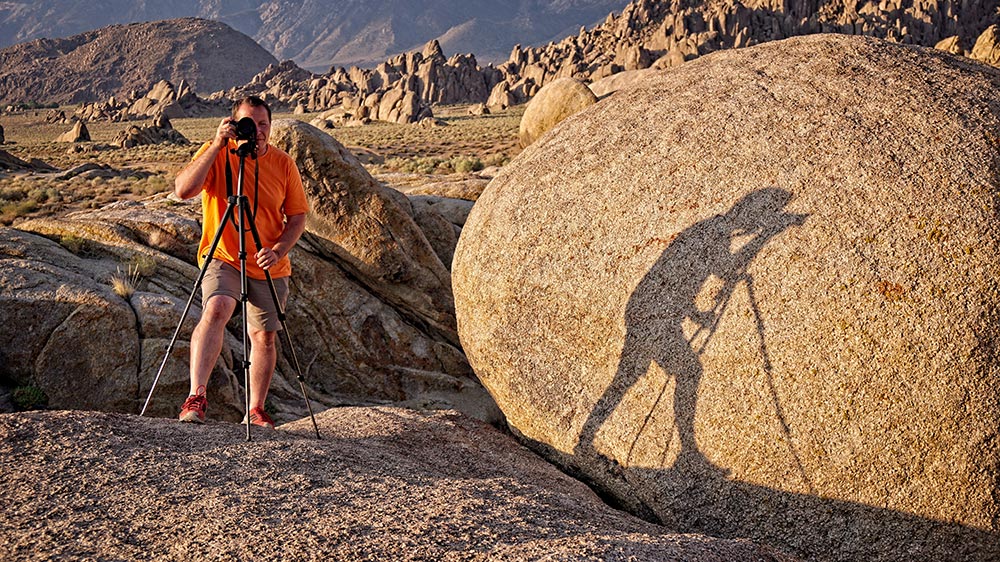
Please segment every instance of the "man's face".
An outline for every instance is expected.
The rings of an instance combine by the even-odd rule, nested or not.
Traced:
[[[235,119],[238,121],[246,117],[250,117],[255,122],[257,129],[257,146],[258,152],[265,152],[269,140],[270,130],[270,121],[267,111],[264,107],[254,106],[247,104],[243,104],[238,107]]]

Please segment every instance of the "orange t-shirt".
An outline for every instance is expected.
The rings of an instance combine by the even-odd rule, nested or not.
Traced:
[[[264,247],[273,247],[283,233],[285,217],[303,214],[308,211],[308,204],[299,173],[294,161],[288,154],[269,144],[266,154],[258,158],[259,174],[259,201],[255,186],[255,164],[252,158],[246,157],[243,182],[243,191],[249,202],[250,211],[256,213],[254,222]],[[228,204],[225,167],[228,156],[232,173],[232,191],[235,196],[238,190],[239,158],[228,149],[220,152],[211,167],[202,188],[203,230],[199,248],[199,266],[202,266]],[[239,236],[236,224],[230,220],[224,227],[223,234],[213,257],[239,268]],[[248,223],[245,232],[247,258],[246,262],[247,276],[254,279],[266,279],[265,273],[256,263],[254,254],[258,252]],[[286,256],[268,270],[272,278],[291,276],[290,259]],[[195,160],[208,149],[211,143],[205,143],[195,155]],[[233,218],[239,219],[239,207],[233,209]],[[235,143],[231,140],[229,149],[235,149]]]

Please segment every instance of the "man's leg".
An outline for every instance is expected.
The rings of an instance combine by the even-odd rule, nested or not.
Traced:
[[[249,333],[251,342],[250,367],[250,389],[251,409],[263,408],[276,365],[277,354],[276,349],[276,331],[266,331],[251,326]]]
[[[190,395],[204,394],[209,379],[221,352],[224,339],[225,326],[233,314],[237,301],[227,295],[215,295],[210,297],[203,309],[201,318],[192,334],[190,360]]]

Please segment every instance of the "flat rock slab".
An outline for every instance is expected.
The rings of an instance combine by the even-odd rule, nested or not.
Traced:
[[[248,444],[243,426],[227,423],[197,425],[118,414],[59,411],[0,415],[0,500],[6,508],[0,523],[0,560],[93,559],[232,559],[249,560],[356,559],[395,560],[584,560],[786,561],[792,559],[747,541],[675,534],[605,506],[587,487],[568,477],[491,427],[451,411],[428,414],[393,408],[339,408],[317,415],[322,440],[316,440],[307,418],[272,431],[257,430]]]

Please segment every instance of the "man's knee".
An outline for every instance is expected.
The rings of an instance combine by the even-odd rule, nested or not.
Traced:
[[[251,329],[249,333],[252,345],[273,348],[276,342],[276,331],[270,331]]]
[[[223,295],[215,295],[208,300],[203,309],[199,323],[208,326],[214,326],[225,325],[231,317],[235,308],[236,302],[230,297]]]

